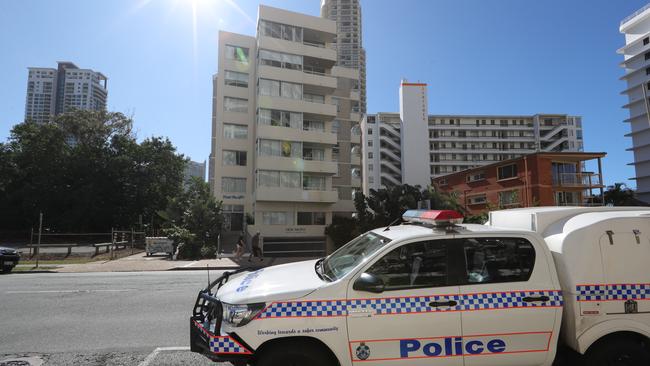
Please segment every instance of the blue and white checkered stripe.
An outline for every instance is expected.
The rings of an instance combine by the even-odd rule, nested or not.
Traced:
[[[304,317],[320,317],[343,316],[347,315],[346,304],[346,300],[335,300],[331,301],[323,300],[317,300],[315,301],[298,301],[275,303],[272,304],[261,313],[258,318]]]
[[[516,308],[535,307],[558,307],[563,305],[563,299],[560,291],[552,290],[548,291],[527,291],[471,294],[441,296],[435,295],[429,296],[399,297],[343,300],[297,301],[276,303],[272,304],[260,314],[259,319],[272,318],[297,317],[318,317],[347,316],[348,312],[363,309],[373,310],[378,315],[391,315],[428,312],[465,311]],[[433,307],[428,304],[436,301],[445,302],[451,300],[456,301],[457,305],[446,307]],[[527,302],[522,299],[526,297],[540,297],[545,295],[550,299],[545,302]]]
[[[633,299],[637,300],[644,299],[650,299],[650,284],[601,284],[597,285],[580,285],[576,286],[577,296],[577,301],[600,301],[623,300]]]
[[[218,337],[211,337],[210,342],[210,349],[213,353],[224,354],[249,354],[250,352],[231,339],[230,337],[224,336]]]
[[[485,293],[471,294],[462,295],[462,311],[485,310],[532,307],[556,307],[564,305],[561,291],[521,291],[519,292]],[[540,297],[545,295],[550,299],[545,302],[528,302],[524,301],[524,297]]]

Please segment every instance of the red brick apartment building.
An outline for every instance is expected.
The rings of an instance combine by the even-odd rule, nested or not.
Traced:
[[[576,206],[600,204],[603,200],[602,166],[601,160],[607,153],[565,152],[539,152],[512,159],[435,178],[431,182],[443,192],[458,192],[460,202],[464,204],[470,214],[478,214],[488,209],[539,206]],[[598,173],[586,172],[584,167],[586,161],[597,159]]]

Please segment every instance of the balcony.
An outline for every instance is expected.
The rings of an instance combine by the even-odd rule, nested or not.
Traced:
[[[285,140],[292,141],[298,141],[322,144],[336,145],[337,141],[337,135],[329,131],[309,128],[309,127],[301,129],[279,126],[262,125],[258,124],[257,137],[262,138],[285,141]]]
[[[258,75],[262,78],[285,81],[302,84],[308,86],[312,86],[312,89],[319,91],[322,93],[330,93],[337,88],[337,79],[333,77],[325,72],[321,72],[313,71],[311,67],[307,65],[303,66],[303,71],[265,65],[258,65]]]
[[[271,50],[306,56],[326,61],[329,67],[333,66],[337,59],[337,54],[336,50],[324,46],[322,43],[305,41],[302,43],[294,42],[286,40],[273,38],[266,36],[260,36],[258,39],[258,48]]]
[[[298,188],[259,187],[257,187],[255,194],[258,201],[294,202],[330,203],[334,203],[338,201],[338,192],[334,190],[326,190],[322,191],[314,190],[305,190]]]
[[[258,105],[267,108],[299,112],[324,116],[333,117],[337,117],[337,108],[335,105],[306,100],[292,99],[279,97],[265,96],[258,96]]]
[[[553,177],[553,183],[555,186],[564,187],[591,188],[589,187],[603,187],[601,176],[599,174],[589,173],[561,173]]]
[[[265,156],[258,156],[256,164],[258,168],[266,168],[273,167],[273,169],[284,171],[291,171],[320,173],[327,174],[336,174],[338,171],[337,162],[332,161],[304,159],[291,157]]]

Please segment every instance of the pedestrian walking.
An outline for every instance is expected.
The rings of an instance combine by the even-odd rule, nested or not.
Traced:
[[[234,257],[235,259],[239,259],[243,256],[245,248],[244,236],[243,235],[240,235],[234,252]]]
[[[260,262],[263,261],[262,253],[261,249],[259,245],[260,237],[260,232],[258,231],[253,237],[251,241],[251,252],[249,256],[248,261],[250,262],[252,257],[258,257],[260,258]]]

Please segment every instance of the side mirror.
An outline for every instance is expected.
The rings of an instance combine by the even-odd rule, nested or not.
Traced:
[[[384,291],[385,285],[382,279],[372,274],[368,273],[364,273],[353,283],[353,289],[359,291],[363,291],[375,293],[380,293]]]

